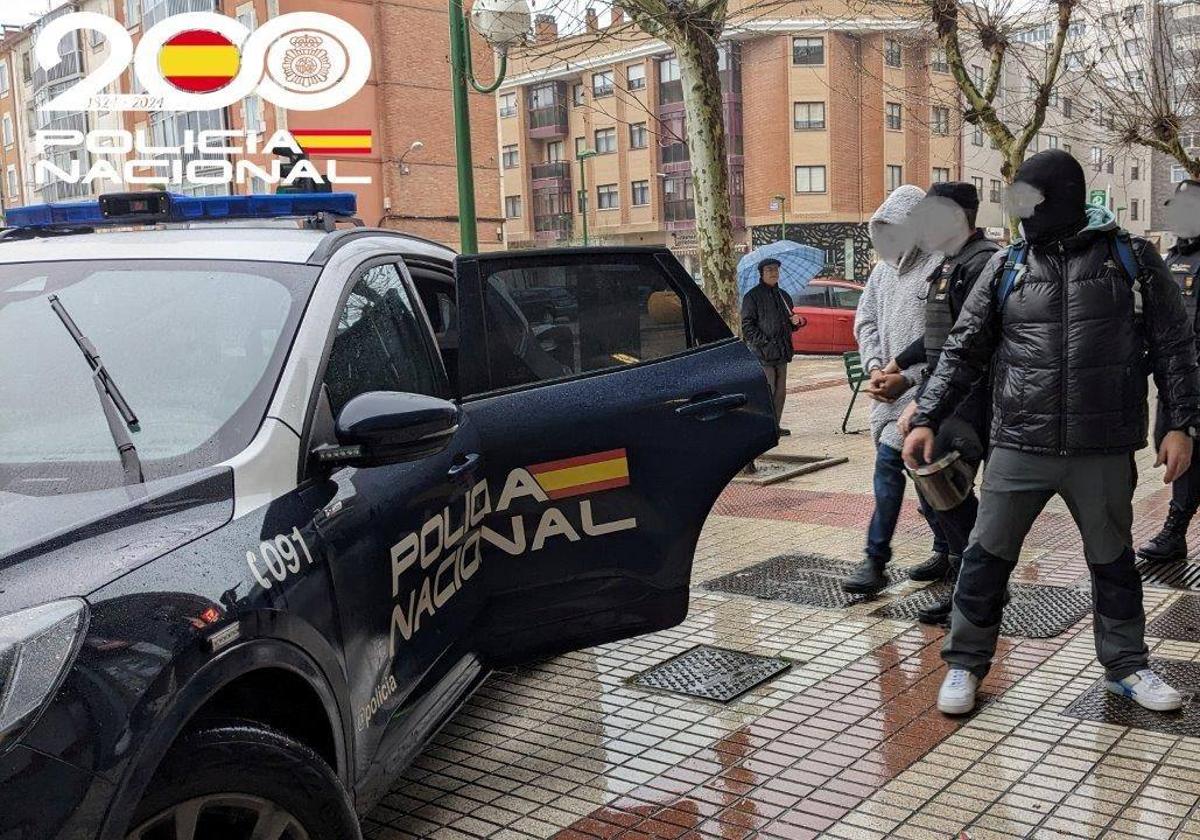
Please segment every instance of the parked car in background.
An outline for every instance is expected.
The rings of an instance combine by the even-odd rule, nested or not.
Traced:
[[[792,335],[793,347],[797,353],[840,353],[858,349],[853,329],[855,313],[863,290],[861,285],[846,280],[830,278],[818,278],[813,280],[801,295],[795,298],[793,311],[802,316],[806,323]]]

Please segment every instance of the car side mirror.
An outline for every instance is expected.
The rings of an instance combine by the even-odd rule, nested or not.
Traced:
[[[337,445],[319,447],[312,452],[315,464],[330,466],[378,466],[415,460],[438,453],[446,447],[457,430],[460,418],[458,405],[439,398],[409,393],[376,391],[357,395],[343,407],[336,421]]]

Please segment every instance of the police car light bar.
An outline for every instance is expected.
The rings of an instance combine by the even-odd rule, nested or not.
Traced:
[[[9,228],[85,227],[205,221],[298,218],[327,214],[342,217],[353,217],[358,209],[354,193],[329,193],[193,197],[155,191],[134,193],[109,194],[92,201],[35,205],[9,209],[5,216]]]

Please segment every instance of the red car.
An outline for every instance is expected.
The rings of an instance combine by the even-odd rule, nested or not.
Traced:
[[[798,353],[840,353],[858,349],[853,330],[855,314],[863,289],[861,285],[846,280],[830,278],[816,278],[794,302],[794,312],[801,315],[807,323],[792,334],[793,349]]]

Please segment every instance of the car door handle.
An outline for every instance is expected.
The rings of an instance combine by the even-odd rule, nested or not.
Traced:
[[[722,395],[695,397],[686,404],[676,408],[676,413],[681,416],[693,417],[705,421],[714,419],[728,412],[745,406],[748,402],[747,397],[744,393]]]
[[[457,456],[446,474],[453,478],[469,472],[479,466],[482,460],[482,456],[477,453],[471,453],[464,456]]]

